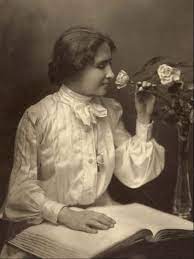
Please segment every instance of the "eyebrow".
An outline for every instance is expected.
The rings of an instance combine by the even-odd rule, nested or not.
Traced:
[[[112,60],[112,58],[108,58],[110,59],[103,59],[96,62],[95,63],[95,64],[99,64],[110,63]]]

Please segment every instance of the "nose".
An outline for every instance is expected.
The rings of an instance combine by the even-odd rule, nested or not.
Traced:
[[[106,78],[109,79],[113,79],[115,75],[114,74],[112,70],[112,69],[111,65],[108,65],[106,69]]]

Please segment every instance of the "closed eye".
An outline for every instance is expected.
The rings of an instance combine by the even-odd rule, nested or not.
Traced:
[[[104,69],[106,67],[106,63],[101,63],[103,64],[99,64],[98,63],[97,68],[102,69]]]
[[[107,65],[111,65],[110,66],[112,65],[112,60],[107,60],[102,62],[101,62],[96,65],[96,67],[100,69],[104,69]]]

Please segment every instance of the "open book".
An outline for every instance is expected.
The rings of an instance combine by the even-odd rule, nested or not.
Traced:
[[[91,207],[90,210],[101,212],[113,218],[116,222],[115,227],[108,230],[99,230],[97,234],[93,234],[72,230],[64,226],[51,224],[46,222],[39,225],[29,227],[20,233],[13,239],[9,243],[25,251],[42,258],[91,258],[105,254],[109,251],[111,251],[120,247],[133,245],[134,243],[146,240],[154,242],[156,241],[176,238],[189,237],[193,235],[193,223],[189,221],[180,218],[134,202],[133,204],[102,207]]]

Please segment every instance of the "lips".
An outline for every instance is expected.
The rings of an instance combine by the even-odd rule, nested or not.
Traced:
[[[102,85],[104,86],[108,86],[106,87],[110,86],[110,82],[103,82]]]

